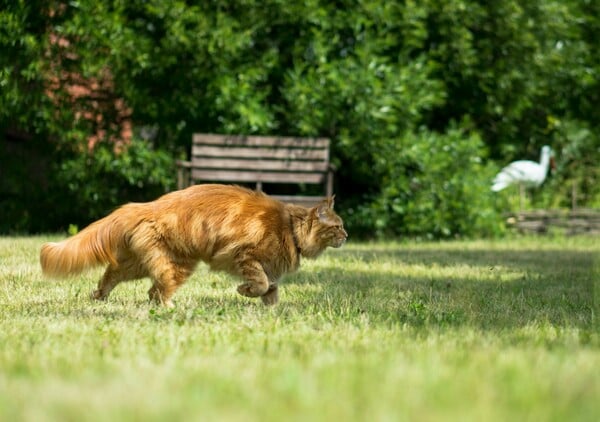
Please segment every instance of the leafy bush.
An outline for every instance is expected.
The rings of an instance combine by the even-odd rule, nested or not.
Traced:
[[[315,0],[299,2],[258,0],[210,2],[197,5],[179,0],[46,2],[4,1],[0,14],[0,133],[32,155],[18,153],[0,137],[0,232],[54,230],[72,223],[82,224],[101,215],[120,202],[152,198],[172,187],[175,174],[170,157],[189,147],[193,132],[322,136],[332,138],[339,209],[345,213],[351,233],[443,237],[498,234],[499,209],[507,210],[508,193],[492,197],[487,188],[493,175],[487,157],[502,164],[538,153],[541,146],[550,143],[557,153],[558,170],[534,196],[532,205],[568,207],[571,187],[577,185],[579,206],[599,206],[598,137],[600,78],[597,41],[600,36],[600,2],[547,0],[482,2],[474,0],[326,2]],[[107,144],[88,151],[87,140],[105,131],[118,140],[118,124],[126,117],[134,128],[152,127],[157,129],[156,149],[138,140],[117,155]],[[102,88],[98,94],[74,98],[73,89],[84,83]],[[469,131],[459,130],[452,122],[469,122]]]
[[[351,225],[361,225],[365,231],[374,231],[379,235],[404,235],[413,237],[442,238],[483,235],[493,236],[501,233],[500,215],[495,211],[496,199],[490,190],[490,184],[495,168],[485,163],[486,151],[478,134],[470,134],[457,128],[453,128],[443,135],[423,129],[415,133],[409,132],[401,139],[391,140],[377,154],[375,162],[378,171],[384,174],[380,192],[373,199],[371,203],[360,207],[348,217]]]
[[[561,121],[555,120],[551,124],[555,127],[552,145],[555,152],[556,168],[548,177],[544,187],[537,196],[539,197],[537,205],[544,208],[568,208],[572,206],[600,207],[600,166],[598,162],[600,155],[600,137],[597,130],[591,130],[586,123],[579,121]]]
[[[57,161],[53,165],[53,176],[52,183],[54,191],[48,195],[52,211],[52,224],[39,228],[47,230],[57,227],[65,228],[70,224],[84,225],[105,215],[116,207],[124,203],[151,200],[173,188],[175,179],[175,169],[172,156],[162,150],[156,150],[147,141],[135,139],[130,143],[118,149],[104,142],[98,143],[92,150]]]

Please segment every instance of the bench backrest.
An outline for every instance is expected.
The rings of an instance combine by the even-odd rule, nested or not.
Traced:
[[[191,155],[191,180],[198,181],[243,182],[266,183],[306,183],[313,184],[324,183],[329,169],[329,138],[306,138],[251,136],[218,135],[210,134],[194,134]]]

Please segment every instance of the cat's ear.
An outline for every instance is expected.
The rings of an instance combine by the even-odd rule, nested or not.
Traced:
[[[316,208],[316,215],[317,215],[319,219],[323,221],[327,219],[328,214],[333,208],[335,195],[332,196],[327,198],[322,201]]]
[[[335,194],[330,197],[328,197],[326,201],[327,201],[328,207],[333,210],[335,201]]]

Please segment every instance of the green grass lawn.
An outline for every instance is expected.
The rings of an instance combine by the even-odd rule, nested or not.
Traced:
[[[148,279],[118,286],[105,304],[87,299],[100,274],[100,268],[70,280],[56,281],[43,279],[38,262],[38,250],[47,237],[14,238],[0,238],[0,421],[78,421],[85,420],[352,421],[445,420],[468,421],[597,421],[600,414],[600,340],[594,318],[597,311],[594,284],[599,277],[600,240],[596,238],[531,238],[496,241],[466,241],[443,243],[350,243],[339,250],[330,250],[317,261],[305,261],[300,272],[285,279],[280,290],[281,304],[271,309],[235,293],[236,280],[200,266],[190,281],[175,295],[176,310],[161,309],[147,302]]]

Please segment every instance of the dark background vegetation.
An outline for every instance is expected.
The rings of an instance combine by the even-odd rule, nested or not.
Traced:
[[[339,209],[352,234],[438,238],[500,235],[503,230],[502,214],[510,207],[510,193],[492,194],[488,188],[495,172],[510,160],[527,158],[537,160],[541,146],[549,143],[557,153],[558,168],[534,195],[530,206],[550,208],[570,206],[572,187],[576,188],[579,206],[600,207],[600,43],[600,2],[593,0],[500,0],[494,1],[456,0],[274,1],[88,0],[72,1],[0,0],[0,233],[61,231],[71,224],[85,225],[124,202],[148,200],[175,187],[174,159],[185,157],[194,132],[277,135],[324,136],[332,138]],[[130,122],[133,136],[123,143],[122,129]],[[86,95],[73,95],[73,86],[88,86]]]

